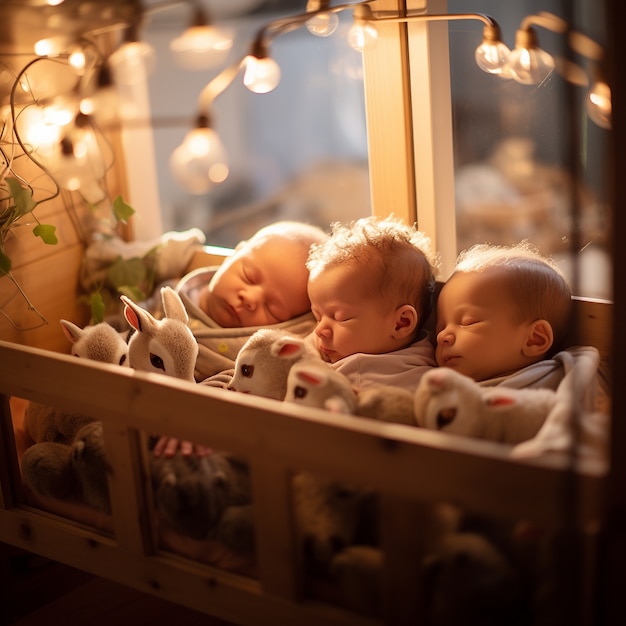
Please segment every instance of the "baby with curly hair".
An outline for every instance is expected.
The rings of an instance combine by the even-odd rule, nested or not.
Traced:
[[[306,264],[309,274],[308,291],[312,311],[317,323],[311,338],[322,358],[347,377],[357,389],[376,384],[386,384],[414,391],[422,374],[436,365],[432,339],[423,327],[431,311],[435,289],[435,270],[438,262],[431,250],[430,240],[424,233],[392,216],[383,219],[374,216],[360,219],[350,225],[332,224],[329,239],[312,246]]]

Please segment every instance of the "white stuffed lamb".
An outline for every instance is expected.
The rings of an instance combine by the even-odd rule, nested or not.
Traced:
[[[129,342],[129,359],[131,367],[138,370],[161,373],[194,382],[194,369],[198,352],[198,345],[188,325],[189,318],[181,298],[173,288],[167,286],[160,289],[165,316],[162,320],[158,320],[123,294],[120,299],[125,303],[124,315],[129,324],[136,330]]]
[[[287,390],[284,401],[293,402],[314,407],[321,408],[338,413],[355,413],[357,403],[356,394],[348,380],[344,375],[331,368],[328,364],[320,359],[307,358],[299,361],[292,365],[287,378]]]
[[[128,353],[127,332],[122,334],[113,328],[110,324],[103,322],[82,328],[70,321],[61,318],[60,323],[66,337],[72,342],[71,353],[74,356],[102,362],[116,364],[129,367]]]
[[[514,444],[534,438],[557,401],[556,392],[548,389],[513,389],[500,386],[482,387],[472,379],[449,368],[441,367],[427,372],[421,379],[414,397],[415,421],[418,426],[464,436]]]

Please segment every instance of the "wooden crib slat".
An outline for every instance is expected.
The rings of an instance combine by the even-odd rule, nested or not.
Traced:
[[[285,466],[270,456],[256,455],[251,462],[255,531],[257,546],[257,566],[259,579],[264,591],[289,600],[301,599],[302,580],[299,574],[299,565],[300,561],[293,518],[291,480],[289,471]]]
[[[16,498],[15,490],[19,480],[20,475],[16,450],[15,439],[13,429],[9,397],[5,395],[0,395],[0,452],[4,461],[0,466],[0,508],[7,508],[14,506]]]
[[[104,424],[105,453],[113,471],[109,476],[109,484],[112,509],[114,513],[115,526],[114,531],[116,540],[122,548],[142,555],[153,552],[154,540],[149,513],[152,509],[147,497],[150,491],[144,487],[146,482],[141,473],[143,465],[139,450],[139,435],[135,430],[116,425]]]

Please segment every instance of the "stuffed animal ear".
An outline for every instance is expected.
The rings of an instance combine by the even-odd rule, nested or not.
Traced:
[[[327,376],[324,375],[319,372],[310,371],[304,370],[300,370],[296,372],[297,378],[308,384],[312,386],[318,386],[327,380]]]
[[[82,336],[84,331],[79,327],[76,324],[64,319],[59,320],[65,335],[71,343],[76,343]]]
[[[272,355],[282,358],[295,358],[303,355],[305,350],[304,343],[301,339],[290,337],[281,337],[272,344],[270,348],[270,351]]]
[[[187,324],[189,320],[187,312],[183,303],[178,293],[173,288],[166,286],[161,289],[161,296],[165,314],[168,319],[176,319],[181,321],[186,324]]]
[[[121,294],[120,298],[125,305],[124,310],[124,316],[132,328],[139,332],[144,330],[143,325],[147,324],[151,321],[156,321],[148,312],[140,307],[127,297]]]

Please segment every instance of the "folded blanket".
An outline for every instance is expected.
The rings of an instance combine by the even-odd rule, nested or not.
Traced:
[[[610,400],[603,380],[599,377],[600,355],[594,347],[572,347],[555,355],[554,359],[539,362],[511,376],[498,379],[495,384],[518,388],[527,387],[551,387],[556,382],[556,402],[537,434],[531,439],[515,446],[511,455],[518,458],[539,456],[547,452],[557,452],[574,461],[584,461],[588,470],[602,472],[608,468],[608,449]]]

